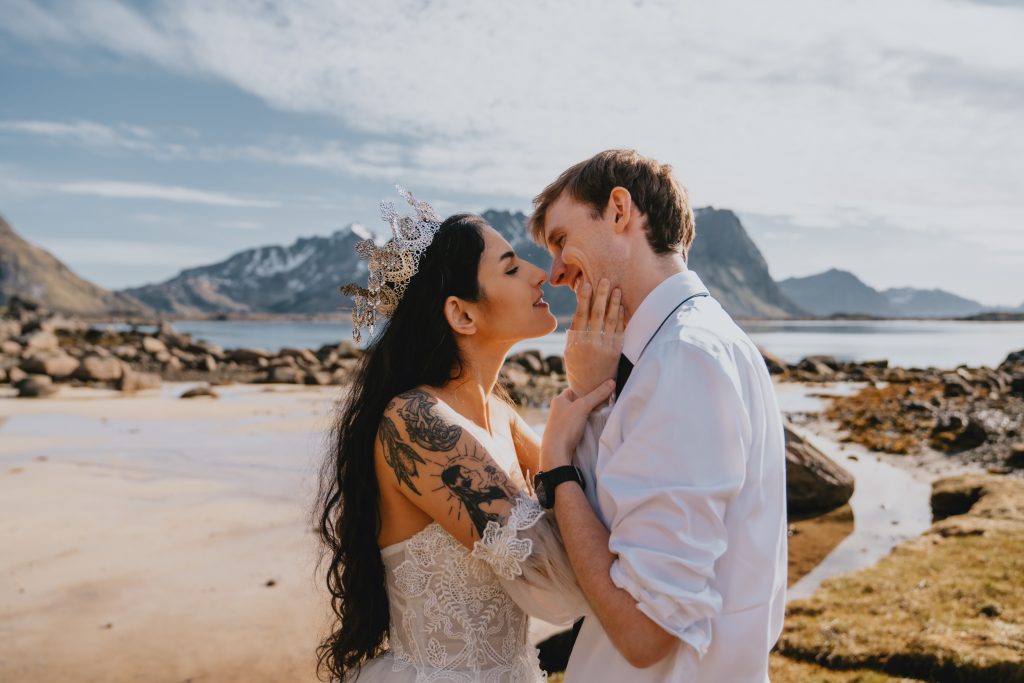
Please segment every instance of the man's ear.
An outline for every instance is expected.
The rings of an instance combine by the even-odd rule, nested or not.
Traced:
[[[635,213],[630,192],[625,187],[617,186],[610,192],[608,205],[606,208],[606,212],[610,211],[613,222],[613,228],[616,233],[623,233],[629,224]]]
[[[466,302],[459,298],[454,296],[450,296],[445,300],[444,310],[445,316],[448,323],[456,334],[469,335],[475,334],[477,330],[473,317]]]

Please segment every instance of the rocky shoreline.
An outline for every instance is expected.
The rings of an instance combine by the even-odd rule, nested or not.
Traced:
[[[768,367],[778,380],[815,383],[864,382],[864,388],[854,395],[830,397],[832,405],[825,411],[825,417],[836,422],[846,434],[846,440],[862,444],[872,450],[903,455],[913,455],[932,449],[961,462],[985,467],[993,474],[1024,474],[1024,349],[1009,354],[997,368],[963,366],[953,369],[889,367],[885,360],[855,363],[843,362],[829,356],[811,356],[791,366],[766,353]]]

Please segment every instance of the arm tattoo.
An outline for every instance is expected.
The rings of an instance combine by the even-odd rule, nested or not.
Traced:
[[[453,450],[461,437],[463,431],[460,426],[448,423],[433,410],[438,400],[423,391],[408,391],[397,397],[406,401],[398,410],[398,414],[404,421],[409,438],[415,443],[431,451],[444,452]]]
[[[488,522],[493,521],[501,523],[501,515],[483,508],[494,501],[509,500],[513,493],[506,484],[499,469],[478,453],[476,447],[471,445],[467,450],[452,456],[448,461],[440,476],[444,487],[448,490],[450,499],[454,499],[459,507],[458,519],[464,509],[478,535],[482,536]]]
[[[425,460],[412,448],[401,441],[397,428],[390,418],[383,416],[380,427],[380,436],[383,446],[383,452],[386,462],[393,470],[399,482],[399,488],[403,482],[417,495],[421,495],[413,482],[414,478],[418,476],[417,463],[425,465]]]

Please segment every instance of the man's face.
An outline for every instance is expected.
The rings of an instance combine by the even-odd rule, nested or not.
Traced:
[[[547,248],[553,259],[549,281],[554,285],[571,287],[577,293],[584,282],[590,282],[595,289],[602,278],[608,278],[613,286],[618,285],[617,270],[614,266],[613,231],[611,223],[606,217],[594,216],[592,208],[563,193],[548,209],[545,216],[545,240]]]

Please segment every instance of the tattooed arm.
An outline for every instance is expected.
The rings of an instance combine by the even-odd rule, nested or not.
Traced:
[[[378,433],[377,453],[387,466],[384,470],[394,474],[392,482],[404,496],[443,527],[465,546],[471,548],[482,535],[489,521],[505,524],[517,494],[521,492],[475,437],[458,425],[456,413],[426,391],[414,390],[398,395],[385,410]]]
[[[386,409],[379,432],[377,451],[382,485],[392,485],[480,559],[489,564],[511,598],[526,612],[552,623],[570,623],[586,610],[586,601],[577,584],[553,515],[545,515],[535,500],[525,500],[528,492],[511,480],[478,440],[458,425],[458,415],[427,392],[413,391],[399,395]],[[491,521],[499,527],[486,532]]]

